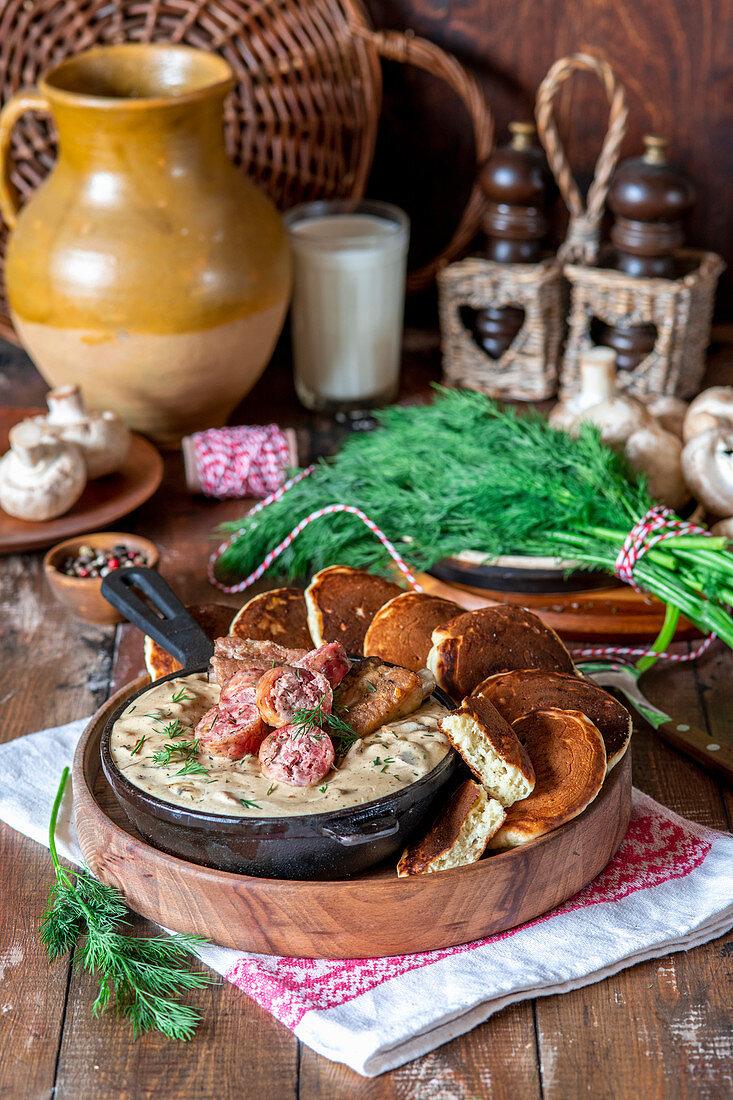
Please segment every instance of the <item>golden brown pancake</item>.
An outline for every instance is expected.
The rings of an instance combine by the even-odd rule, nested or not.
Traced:
[[[441,719],[440,726],[460,755],[491,795],[504,806],[510,806],[519,799],[525,799],[534,787],[535,777],[530,758],[515,732],[487,699],[467,697],[460,708]]]
[[[466,612],[434,630],[427,664],[435,676],[437,683],[455,699],[462,699],[489,675],[514,669],[541,668],[553,671],[571,673],[574,669],[572,659],[557,634],[527,609],[512,605],[498,605]]]
[[[315,645],[320,647],[324,642],[339,641],[349,655],[362,655],[365,633],[376,613],[385,603],[403,591],[399,586],[369,573],[344,566],[330,566],[315,574],[305,593],[309,630]]]
[[[270,640],[288,647],[312,649],[313,645],[307,622],[307,611],[303,590],[293,587],[281,587],[255,596],[238,611],[231,624],[230,634],[255,640]]]
[[[472,695],[488,699],[510,724],[530,711],[552,709],[579,711],[587,716],[600,731],[605,744],[608,772],[623,758],[628,747],[632,730],[632,719],[627,709],[614,697],[594,683],[582,677],[542,670],[513,670],[491,676],[477,686]]]
[[[606,772],[606,754],[602,736],[596,726],[581,712],[550,709],[530,712],[514,722],[512,728],[525,746],[533,765],[536,777],[535,787],[530,795],[509,808],[504,823],[488,843],[491,849],[513,848],[533,840],[568,822],[583,812],[600,791]]]
[[[227,634],[234,610],[221,604],[201,604],[188,606],[187,610],[201,627],[206,635],[213,641],[217,638]],[[144,658],[146,667],[152,681],[179,670],[183,667],[147,634],[144,640]]]
[[[432,645],[432,633],[435,628],[464,613],[464,609],[454,602],[424,593],[402,592],[389,601],[377,611],[368,628],[364,641],[364,655],[373,655],[414,671],[426,667],[427,657]]]
[[[456,789],[448,803],[427,834],[420,842],[407,848],[398,863],[397,872],[399,877],[436,872],[470,864],[479,860],[490,838],[499,828],[506,816],[504,809],[495,799],[488,798],[484,789],[469,778]]]

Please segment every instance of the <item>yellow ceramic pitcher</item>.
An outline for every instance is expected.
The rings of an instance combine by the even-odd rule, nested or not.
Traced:
[[[35,89],[15,95],[0,112],[0,211],[11,229],[6,270],[8,296],[15,329],[45,378],[53,385],[80,383],[89,406],[114,409],[133,427],[170,444],[191,431],[222,423],[263,372],[282,326],[290,289],[289,251],[281,221],[271,201],[234,167],[225,149],[222,121],[223,101],[233,82],[232,70],[222,57],[180,45],[127,44],[93,49],[69,59],[45,75]],[[51,175],[19,212],[10,178],[10,137],[13,123],[25,110],[51,111],[59,133],[59,157]]]

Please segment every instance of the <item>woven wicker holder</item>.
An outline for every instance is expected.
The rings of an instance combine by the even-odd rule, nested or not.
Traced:
[[[582,351],[592,345],[591,326],[595,318],[612,325],[654,324],[657,334],[653,351],[633,369],[619,374],[618,384],[634,395],[659,394],[688,397],[697,393],[704,371],[716,282],[725,265],[714,253],[680,250],[674,256],[680,275],[674,279],[632,277],[605,264],[611,253],[600,249],[600,231],[607,193],[625,133],[628,114],[625,92],[607,62],[581,53],[556,62],[538,90],[536,113],[538,132],[560,191],[571,215],[567,236],[557,255],[565,262],[561,272],[570,284],[569,330],[561,366],[560,391],[564,400],[580,389],[579,362]],[[602,83],[610,104],[609,126],[584,204],[558,136],[551,103],[563,82],[578,71],[592,71]]]
[[[563,327],[563,291],[560,266],[554,256],[535,264],[500,264],[475,256],[445,267],[438,275],[439,303],[444,381],[450,385],[478,390],[492,397],[525,400],[543,400],[555,394],[557,387],[557,362]],[[497,360],[481,349],[463,322],[461,314],[462,307],[480,308],[514,306],[523,309],[525,315],[521,328],[507,350]]]
[[[628,325],[653,324],[657,331],[654,348],[633,370],[618,373],[618,386],[635,395],[660,394],[689,398],[699,391],[703,375],[717,280],[725,265],[715,253],[681,250],[675,254],[676,263],[687,272],[674,280],[632,277],[616,270],[566,264],[562,272],[571,284],[569,331],[562,363],[561,398],[566,399],[580,388],[579,368],[581,352],[591,344],[590,328],[595,317],[606,323]]]

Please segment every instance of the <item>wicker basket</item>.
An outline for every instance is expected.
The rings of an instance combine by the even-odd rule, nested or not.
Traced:
[[[238,81],[226,107],[226,136],[230,154],[268,193],[282,210],[310,199],[361,198],[373,158],[381,102],[381,57],[417,66],[445,80],[462,100],[473,122],[477,165],[487,158],[494,138],[491,116],[477,82],[454,58],[427,41],[408,34],[373,31],[358,0],[155,0],[3,0],[0,4],[0,99],[4,100],[70,55],[95,45],[134,41],[170,41],[219,52],[231,65]],[[12,182],[24,199],[42,182],[54,163],[55,137],[49,121],[27,114],[15,128],[13,150],[15,166]],[[477,232],[485,204],[477,183],[450,242],[427,266],[411,273],[407,284],[413,290],[429,284],[438,266],[457,254]],[[0,281],[0,332],[13,338]],[[6,240],[4,228],[0,236],[0,279]]]
[[[605,265],[611,250],[600,250],[600,230],[608,190],[625,132],[628,111],[624,91],[607,63],[587,55],[573,55],[554,64],[537,92],[537,129],[570,216],[567,236],[557,255],[564,261],[563,274],[570,284],[569,331],[561,365],[560,395],[565,400],[580,387],[579,360],[582,351],[592,345],[591,328],[595,319],[613,325],[651,324],[657,329],[653,350],[632,370],[619,373],[619,385],[635,395],[660,394],[689,398],[697,392],[704,373],[717,278],[726,265],[713,253],[679,250],[674,257],[679,276],[674,279],[634,277]],[[602,82],[611,104],[609,126],[585,205],[575,182],[558,135],[552,108],[553,99],[562,83],[580,69],[594,72]]]

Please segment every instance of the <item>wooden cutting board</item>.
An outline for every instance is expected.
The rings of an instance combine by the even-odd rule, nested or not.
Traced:
[[[99,749],[100,737],[109,714],[146,682],[142,676],[112,697],[91,720],[77,747],[73,768],[74,804],[77,832],[84,857],[95,877],[121,891],[132,909],[170,929],[202,935],[217,944],[241,950],[300,957],[331,958],[380,957],[445,948],[491,935],[530,921],[575,894],[601,871],[616,851],[627,830],[631,807],[631,753],[612,771],[595,801],[575,820],[532,843],[456,870],[399,880],[392,864],[341,881],[301,881],[266,879],[218,871],[173,857],[147,844],[127,821],[103,775]]]
[[[419,573],[417,579],[426,592],[452,600],[469,609],[500,603],[511,603],[529,608],[565,640],[604,644],[651,643],[660,631],[664,620],[664,605],[652,596],[638,593],[629,586],[609,582],[609,587],[563,593],[556,592],[543,594],[491,590],[467,585],[449,584],[426,573]],[[680,619],[675,641],[701,637],[700,631],[684,618]]]

